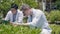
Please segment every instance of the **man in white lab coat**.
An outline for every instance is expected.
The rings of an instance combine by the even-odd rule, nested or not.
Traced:
[[[30,8],[30,6],[26,5],[22,5],[21,9],[23,13],[26,17],[28,17],[27,23],[17,24],[18,25],[30,26],[32,28],[36,27],[37,28],[41,28],[42,30],[41,34],[51,34],[51,30],[52,31],[50,28],[46,18],[44,13],[40,10],[38,9]]]
[[[5,18],[5,20],[7,20],[8,22],[8,19],[11,23],[15,22],[18,23],[22,23],[23,19],[23,14],[19,9],[18,11],[18,6],[16,4],[12,4],[11,6],[11,10],[9,11],[8,12]]]

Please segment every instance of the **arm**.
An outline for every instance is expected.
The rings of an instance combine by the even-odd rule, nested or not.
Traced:
[[[8,22],[9,18],[9,14],[8,12],[5,18],[5,20],[7,20]]]
[[[35,16],[32,21],[31,23],[15,23],[15,25],[20,25],[27,26],[31,26],[29,25],[35,26],[37,22],[41,16],[40,14],[37,15],[36,13]]]
[[[29,26],[29,23],[18,23],[14,22],[16,23],[10,22],[11,25],[16,26]]]
[[[47,20],[45,15],[43,13],[43,17],[45,21],[42,27],[42,32],[40,33],[51,33],[52,32],[51,28],[50,28]]]
[[[18,21],[20,24],[23,20],[23,14],[22,12],[19,14]]]

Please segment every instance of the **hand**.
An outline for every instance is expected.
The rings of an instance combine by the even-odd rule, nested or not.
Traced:
[[[15,27],[18,26],[16,23],[12,22],[9,23]]]

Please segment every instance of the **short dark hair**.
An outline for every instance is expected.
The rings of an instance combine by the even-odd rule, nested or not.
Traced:
[[[28,8],[32,8],[27,4],[23,4],[21,7],[21,11],[27,10]]]
[[[11,8],[15,8],[17,10],[18,9],[18,5],[13,3],[11,4]]]

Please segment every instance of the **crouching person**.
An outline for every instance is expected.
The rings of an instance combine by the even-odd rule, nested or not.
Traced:
[[[50,28],[46,18],[45,15],[41,10],[32,8],[30,6],[26,5],[22,5],[21,9],[23,13],[26,17],[28,17],[27,23],[17,24],[15,25],[19,25],[30,26],[32,28],[36,27],[37,28],[41,28],[42,30],[40,34],[51,34],[52,31],[51,28]]]
[[[19,9],[18,11],[18,6],[15,4],[11,4],[11,10],[9,11],[8,12],[5,18],[6,22],[7,21],[9,20],[11,24],[16,23],[22,23],[23,18],[23,14]]]

